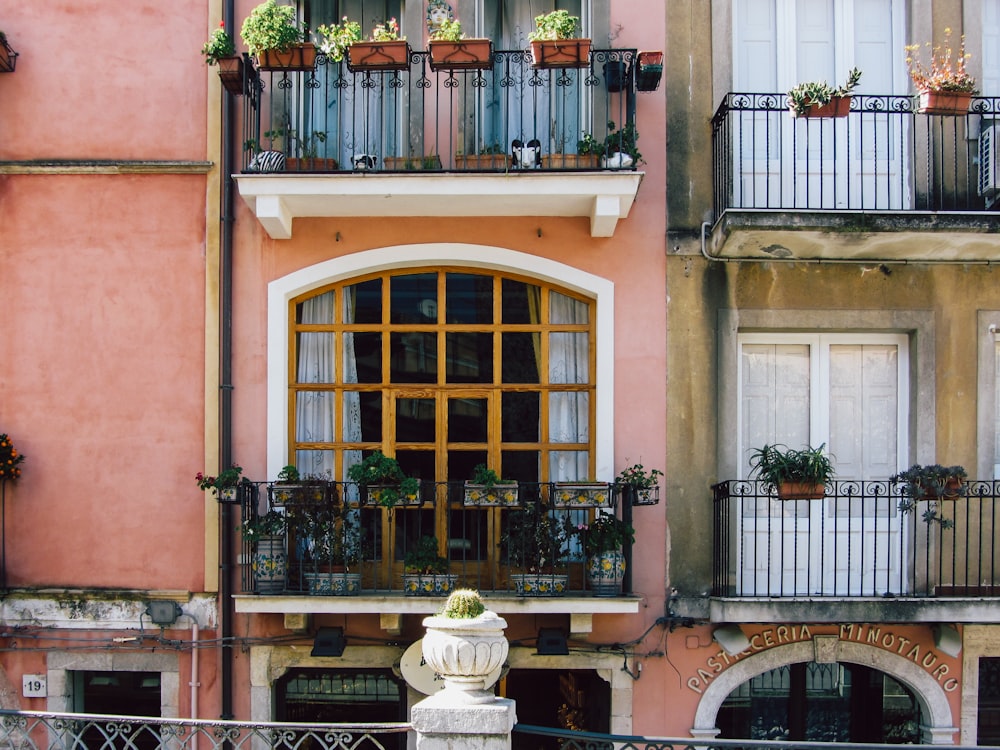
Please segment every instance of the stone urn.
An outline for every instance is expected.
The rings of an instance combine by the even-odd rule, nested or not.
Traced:
[[[470,704],[494,702],[494,695],[486,689],[486,678],[504,663],[508,655],[509,645],[503,633],[507,622],[489,609],[476,617],[470,618],[457,618],[440,615],[425,618],[422,623],[427,630],[422,642],[422,652],[424,660],[444,681],[443,691],[456,701]]]

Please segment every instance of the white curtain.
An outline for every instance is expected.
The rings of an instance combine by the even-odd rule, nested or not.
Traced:
[[[360,393],[356,391],[345,391],[343,398],[343,440],[350,442],[362,441]],[[345,331],[343,345],[343,383],[358,383],[358,377],[354,343],[354,334]],[[343,298],[343,320],[345,324],[355,323],[355,286],[345,287]],[[344,451],[343,472],[342,480],[347,480],[347,471],[350,466],[362,460],[362,452],[358,450]],[[358,487],[346,484],[345,494],[350,501],[358,501]]]
[[[308,390],[298,392],[296,403],[296,442],[331,442],[334,438],[334,421],[335,393],[328,391]],[[330,332],[301,332],[299,336],[298,347],[297,380],[298,384],[328,384],[333,382],[335,373],[334,366],[335,349],[334,334]],[[332,478],[333,466],[332,451],[306,450],[297,452],[296,465],[302,475]],[[334,295],[331,291],[301,302],[301,322],[305,324],[327,324],[333,322]]]

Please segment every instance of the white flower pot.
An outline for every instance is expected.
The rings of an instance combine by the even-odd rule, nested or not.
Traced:
[[[508,655],[509,645],[503,631],[507,624],[505,620],[488,609],[479,617],[467,619],[455,619],[438,615],[425,618],[423,624],[427,632],[422,641],[423,660],[444,680],[444,690],[457,700],[466,703],[491,703],[494,697],[486,688],[486,678],[504,663]]]

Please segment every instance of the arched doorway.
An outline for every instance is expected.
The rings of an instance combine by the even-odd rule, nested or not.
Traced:
[[[920,743],[920,708],[911,691],[892,677],[878,670],[859,664],[800,662],[775,668],[754,677],[740,685],[725,699],[718,713],[719,737],[729,739],[778,740],[798,740],[824,742]]]
[[[718,724],[720,712],[727,698],[744,683],[775,668],[793,664],[814,662],[817,651],[825,652],[821,663],[830,664],[834,663],[865,666],[890,676],[909,691],[918,706],[920,721],[920,742],[927,744],[952,744],[958,730],[953,720],[952,709],[944,688],[920,666],[902,656],[864,644],[841,641],[829,636],[820,636],[829,642],[820,650],[812,640],[777,647],[743,658],[719,674],[704,691],[696,712],[691,734],[696,737],[717,737],[721,731]]]

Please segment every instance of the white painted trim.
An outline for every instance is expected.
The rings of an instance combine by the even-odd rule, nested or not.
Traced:
[[[335,258],[296,271],[269,283],[267,308],[267,477],[273,479],[287,462],[288,415],[287,411],[289,300],[324,285],[383,270],[446,265],[520,274],[573,291],[596,300],[595,331],[597,344],[595,460],[596,478],[609,481],[614,478],[614,284],[610,280],[562,263],[527,253],[495,247],[462,243],[428,243],[385,247]]]

